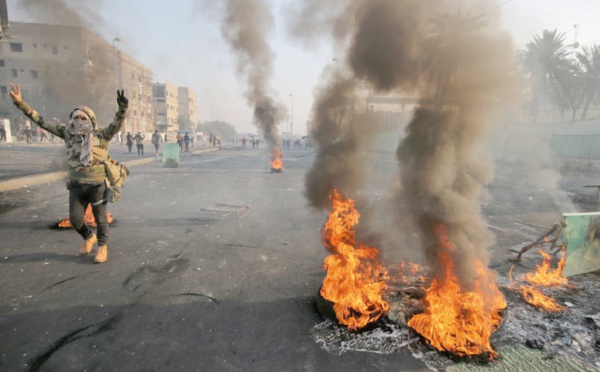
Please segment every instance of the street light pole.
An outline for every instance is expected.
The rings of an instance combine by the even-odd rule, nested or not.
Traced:
[[[293,96],[294,95],[290,94],[289,95],[291,99],[291,119],[290,124],[291,140],[293,141],[293,107]]]

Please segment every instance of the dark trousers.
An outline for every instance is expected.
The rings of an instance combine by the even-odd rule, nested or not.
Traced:
[[[144,146],[143,144],[138,144],[136,145],[137,149],[137,154],[139,155],[143,155],[144,149],[143,150]]]
[[[70,222],[79,234],[86,240],[92,236],[93,232],[85,223],[84,218],[85,212],[89,204],[94,203],[103,199],[106,188],[106,183],[96,184],[82,184],[70,180],[68,188],[70,192],[69,197],[69,212]],[[98,245],[102,246],[107,244],[108,240],[109,227],[107,215],[107,209],[106,202],[96,205],[92,205],[92,209],[97,225],[97,231]]]
[[[133,143],[127,143],[129,153],[131,153],[132,149]]]

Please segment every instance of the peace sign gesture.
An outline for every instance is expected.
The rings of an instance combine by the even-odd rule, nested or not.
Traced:
[[[21,91],[20,84],[17,84],[16,87],[12,84],[14,83],[10,83],[11,90],[9,93],[9,95],[12,100],[15,104],[23,101],[23,99],[21,95]]]
[[[124,90],[117,90],[117,102],[119,106],[127,108],[128,104],[128,99],[124,94]]]

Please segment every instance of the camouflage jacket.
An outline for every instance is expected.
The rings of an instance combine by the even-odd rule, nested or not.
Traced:
[[[84,182],[102,182],[106,177],[105,166],[99,160],[94,157],[92,161],[86,166],[81,163],[80,159],[82,144],[81,136],[69,133],[68,127],[62,124],[58,124],[46,119],[28,105],[24,100],[15,104],[24,114],[40,127],[57,136],[64,139],[68,157],[69,171],[69,179],[75,181]],[[94,146],[108,151],[109,143],[113,136],[121,130],[126,116],[127,106],[119,106],[118,110],[113,121],[108,127],[101,129],[94,128]]]

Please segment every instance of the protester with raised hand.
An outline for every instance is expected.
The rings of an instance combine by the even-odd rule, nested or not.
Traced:
[[[128,100],[125,96],[123,90],[117,92],[117,99],[118,109],[112,123],[107,128],[99,129],[94,112],[88,107],[84,106],[77,107],[69,116],[69,125],[64,125],[45,118],[27,104],[22,98],[20,85],[15,86],[11,83],[10,97],[14,103],[29,119],[42,128],[64,140],[67,152],[69,169],[69,179],[67,186],[69,193],[69,213],[70,223],[85,240],[79,251],[79,255],[86,256],[93,250],[94,244],[98,243],[98,250],[94,260],[97,264],[107,261],[107,247],[109,231],[106,202],[104,198],[107,186],[105,181],[107,177],[105,167],[100,158],[101,154],[107,154],[110,141],[122,128],[125,119],[128,106]],[[85,224],[84,217],[86,209],[90,203],[97,225],[97,235]]]

